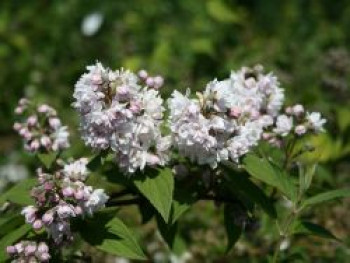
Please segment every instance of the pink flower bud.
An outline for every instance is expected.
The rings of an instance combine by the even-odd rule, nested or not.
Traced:
[[[235,106],[236,107],[232,107],[229,112],[229,116],[234,118],[238,118],[241,114],[242,112],[240,108]]]
[[[128,95],[130,91],[128,87],[123,85],[123,86],[118,87],[117,92],[118,95],[122,97],[128,96]]]
[[[36,248],[37,248],[35,244],[29,244],[25,247],[24,252],[25,250],[25,255],[27,256],[32,255],[36,252]]]
[[[152,77],[147,77],[146,81],[146,85],[150,87],[153,87],[154,83],[154,78]]]
[[[22,107],[18,106],[20,107],[16,107],[14,113],[15,111],[15,114],[19,115],[23,113],[24,110],[23,107]]]
[[[23,106],[27,105],[29,101],[27,101],[29,100],[25,98],[21,98],[19,101],[19,105]]]
[[[42,242],[40,242],[38,246],[37,252],[38,251],[40,253],[48,253],[49,251],[49,249],[46,243]]]
[[[75,214],[78,215],[82,215],[83,214],[83,210],[81,206],[76,206],[74,209]]]
[[[15,247],[16,246],[7,246],[6,251],[7,253],[11,255],[16,253],[17,251]]]
[[[53,221],[54,220],[53,213],[52,211],[49,211],[45,213],[42,217],[42,222],[47,225],[50,225]]]
[[[102,82],[102,77],[100,73],[96,73],[92,75],[91,80],[92,84],[97,85],[98,85],[102,84],[103,80]]]
[[[164,82],[164,81],[163,77],[159,76],[155,76],[157,77],[154,77],[154,88],[157,89],[158,89],[163,86]]]
[[[35,140],[32,141],[30,145],[30,149],[31,151],[35,151],[39,149],[40,145],[39,141],[35,139]]]
[[[160,163],[160,161],[159,157],[153,154],[148,154],[146,160],[148,165],[149,164],[151,166],[152,166],[156,165]]]
[[[292,107],[288,107],[285,109],[285,113],[290,114],[294,113],[293,112],[293,111]]]
[[[140,78],[145,80],[148,76],[148,74],[146,70],[140,70],[138,73],[138,74]]]
[[[30,140],[32,137],[33,136],[31,132],[27,131],[23,136],[26,140]]]
[[[51,141],[51,140],[48,136],[44,135],[45,136],[41,137],[40,141],[42,146],[46,147],[46,148],[50,147],[52,142]]]
[[[43,113],[45,113],[49,111],[50,107],[48,105],[44,104],[43,104],[39,106],[38,107],[38,112]]]
[[[258,111],[254,110],[252,110],[250,114],[251,118],[254,120],[258,119],[260,117],[260,113]]]
[[[50,256],[48,253],[43,253],[39,255],[40,260],[43,262],[48,262],[51,257]]]
[[[34,225],[32,225],[35,230],[40,230],[43,226],[43,222],[42,221],[38,219],[39,220],[35,220],[33,224]]]
[[[17,253],[22,253],[24,251],[24,247],[22,243],[19,243],[15,245],[15,248]]]
[[[297,125],[295,128],[295,133],[300,136],[306,133],[306,127],[303,125]]]
[[[77,200],[82,200],[84,197],[84,191],[80,189],[78,189],[75,193],[74,195]]]
[[[16,122],[15,124],[14,122],[13,129],[18,132],[22,127],[22,125],[20,123]]]
[[[23,128],[20,129],[19,132],[20,135],[23,136],[28,132],[28,129],[23,127]]]
[[[68,187],[63,188],[62,193],[65,197],[70,197],[74,195],[74,190],[73,188],[68,186]]]
[[[57,118],[50,118],[49,120],[49,124],[51,128],[56,129],[60,127],[61,125],[61,121]]]
[[[304,113],[304,107],[302,105],[298,104],[294,106],[292,110],[293,112],[296,116],[299,116]]]
[[[129,108],[132,112],[132,113],[136,114],[140,113],[141,109],[141,106],[139,101],[131,101],[130,106],[130,108]]]
[[[33,115],[31,116],[27,119],[27,124],[30,126],[34,126],[36,125],[38,120],[37,117],[38,116]]]
[[[265,133],[265,131],[262,135],[262,138],[265,140],[269,140],[271,138],[271,134],[269,133]]]

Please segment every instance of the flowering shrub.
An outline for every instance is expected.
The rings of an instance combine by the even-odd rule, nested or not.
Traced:
[[[166,102],[159,93],[165,82],[161,76],[151,76],[143,69],[138,74],[122,69],[114,71],[97,63],[89,67],[75,85],[73,106],[79,114],[81,136],[86,145],[92,149],[93,156],[74,160],[65,158],[64,151],[70,147],[67,127],[62,125],[54,109],[46,105],[37,105],[26,99],[21,99],[15,111],[20,115],[27,114],[27,120],[15,123],[14,128],[24,140],[24,148],[37,156],[41,163],[36,180],[30,179],[4,193],[0,199],[15,210],[15,204],[26,205],[21,211],[26,224],[20,225],[1,240],[4,250],[1,259],[11,257],[14,262],[57,262],[68,261],[73,254],[61,253],[78,239],[108,253],[134,259],[148,259],[133,234],[117,216],[118,208],[127,205],[137,205],[144,223],[155,217],[162,237],[173,248],[178,222],[183,214],[199,201],[214,201],[216,205],[224,207],[224,222],[227,233],[227,252],[245,231],[245,222],[247,218],[265,213],[276,223],[278,234],[275,241],[275,249],[271,249],[271,261],[278,262],[280,250],[285,248],[292,236],[298,234],[311,234],[335,238],[330,232],[320,226],[302,220],[302,213],[312,205],[350,195],[349,189],[335,190],[310,197],[308,193],[316,167],[316,163],[309,163],[302,159],[304,155],[314,149],[307,142],[310,136],[324,131],[325,120],[320,113],[307,111],[301,104],[284,107],[284,92],[274,74],[265,74],[262,67],[244,68],[232,73],[229,78],[220,81],[216,79],[206,85],[204,91],[194,94],[188,89],[184,95],[175,90]],[[103,180],[119,187],[117,192],[113,186],[104,190]],[[31,199],[19,197],[26,194],[31,187]],[[105,179],[89,181],[90,176]],[[279,204],[287,200],[288,205],[281,208]]]

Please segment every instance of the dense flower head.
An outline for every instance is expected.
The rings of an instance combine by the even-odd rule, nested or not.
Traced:
[[[247,68],[243,68],[236,72],[232,72],[230,78],[221,81],[215,80],[207,84],[204,93],[197,93],[197,98],[190,98],[190,93],[183,95],[177,91],[174,92],[168,102],[170,110],[170,114],[169,121],[174,144],[182,155],[188,156],[191,160],[200,164],[208,164],[214,168],[222,160],[231,160],[237,162],[241,156],[248,152],[250,148],[256,145],[260,139],[264,128],[273,124],[273,119],[278,113],[283,103],[284,98],[284,94],[276,78],[273,74],[263,75],[261,66],[257,66],[253,69]]]
[[[37,107],[30,101],[28,99],[22,98],[14,112],[18,115],[21,115],[27,117],[21,122],[17,122],[14,124],[14,128],[23,139],[25,149],[31,152],[42,152],[57,151],[65,149],[69,147],[69,133],[66,126],[62,125],[60,120],[57,116],[56,110],[46,104],[38,105]]]
[[[121,169],[128,173],[133,173],[138,169],[142,169],[147,165],[164,165],[168,159],[168,149],[170,146],[170,137],[163,137],[160,130],[164,111],[163,100],[159,95],[157,89],[163,85],[163,80],[160,76],[154,77],[152,82],[147,80],[148,73],[142,78],[127,70],[122,69],[113,71],[104,67],[99,63],[95,64],[87,67],[88,72],[83,74],[75,86],[74,97],[76,101],[73,104],[80,114],[81,120],[81,127],[82,137],[86,144],[94,149],[99,150],[112,149],[116,154],[117,161]]]
[[[48,245],[44,242],[36,243],[38,242],[24,240],[6,248],[7,253],[11,256],[12,260],[11,262],[17,263],[28,262],[32,263],[39,262],[47,262],[49,261],[51,257],[49,253],[49,249]]]
[[[184,95],[177,91],[173,92],[172,96],[168,101],[170,112],[169,121],[172,137],[172,143],[178,150],[180,154],[188,157],[194,162],[201,164],[207,164],[215,168],[220,161],[229,159],[237,163],[241,157],[247,153],[263,139],[278,147],[281,138],[293,133],[300,136],[306,133],[308,129],[314,132],[320,132],[325,121],[319,113],[305,113],[303,105],[296,105],[283,113],[282,108],[284,101],[284,90],[280,88],[278,80],[272,73],[264,74],[261,65],[253,68],[243,68],[236,72],[232,72],[230,78],[221,81],[215,80],[207,84],[204,92],[196,94],[196,98],[191,97],[189,89]]]
[[[75,217],[82,216],[91,215],[97,210],[104,206],[108,198],[103,189],[94,189],[90,186],[86,186],[84,182],[88,174],[86,166],[87,162],[87,158],[83,158],[67,164],[61,169],[52,174],[44,173],[41,168],[38,171],[38,185],[32,189],[32,196],[35,200],[35,205],[25,207],[22,212],[27,223],[31,224],[35,230],[39,230],[45,227],[48,232],[56,244],[63,244],[72,240],[73,237],[70,228],[70,219]]]

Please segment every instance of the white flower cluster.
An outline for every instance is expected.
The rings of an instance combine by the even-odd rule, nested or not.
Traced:
[[[146,165],[164,165],[168,159],[168,150],[170,146],[170,137],[166,137],[162,136],[160,129],[162,122],[164,107],[162,106],[163,102],[156,88],[162,85],[162,79],[158,79],[157,84],[155,84],[155,79],[150,83],[141,86],[139,83],[141,79],[133,73],[122,69],[114,71],[104,67],[98,63],[87,67],[88,73],[83,74],[79,81],[76,83],[74,94],[75,101],[73,106],[80,112],[82,137],[86,144],[94,149],[99,150],[112,149],[116,154],[117,161],[121,169],[127,173],[133,173],[138,169],[142,170]]]
[[[17,122],[14,124],[14,128],[23,139],[25,143],[24,145],[25,149],[31,152],[48,151],[56,151],[68,148],[69,146],[69,133],[66,126],[62,126],[60,119],[57,116],[56,110],[46,104],[40,105],[36,108],[34,106],[29,100],[22,98],[19,102],[19,104],[15,110],[15,113],[19,115],[28,114],[27,118],[23,123]]]
[[[298,104],[291,107],[286,107],[285,112],[278,115],[273,126],[269,129],[265,130],[263,134],[263,139],[268,141],[272,144],[279,146],[282,138],[292,134],[299,137],[305,135],[309,133],[319,133],[324,131],[323,127],[327,120],[323,118],[319,112],[307,112],[302,105]]]
[[[7,253],[14,259],[10,262],[16,263],[31,262],[29,263],[42,262],[47,262],[49,261],[51,257],[49,253],[49,248],[47,244],[43,242],[37,243],[33,241],[22,241],[12,246],[8,246],[6,249]]]
[[[84,182],[88,173],[86,166],[88,161],[84,157],[74,162],[67,164],[60,170],[52,174],[43,173],[41,169],[38,170],[38,179],[39,185],[32,189],[32,195],[36,202],[36,206],[28,206],[23,209],[22,213],[25,217],[26,222],[32,225],[35,230],[39,230],[45,227],[55,243],[59,245],[71,241],[73,237],[70,228],[70,218],[80,216],[91,215],[97,210],[104,206],[108,198],[102,189],[98,189],[94,190],[91,186],[87,186]]]
[[[205,91],[197,94],[197,98],[190,98],[189,90],[185,96],[175,90],[168,102],[170,111],[169,122],[174,145],[182,155],[189,157],[192,161],[201,164],[209,164],[214,169],[220,161],[230,159],[235,162],[251,148],[257,144],[261,137],[264,128],[273,125],[273,120],[278,114],[284,100],[284,94],[274,74],[263,75],[261,65],[252,69],[244,68],[236,72],[232,72],[230,78],[220,81],[215,80],[207,84]]]

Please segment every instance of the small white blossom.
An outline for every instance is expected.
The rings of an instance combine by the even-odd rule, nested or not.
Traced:
[[[314,112],[310,113],[307,113],[307,115],[306,117],[310,126],[310,128],[314,130],[316,132],[321,132],[325,129],[323,127],[326,122],[326,119],[323,119],[320,113],[318,112]]]
[[[293,121],[292,117],[289,117],[285,115],[279,115],[277,118],[276,125],[276,129],[275,127],[274,132],[282,136],[287,136],[292,128],[293,126]]]

